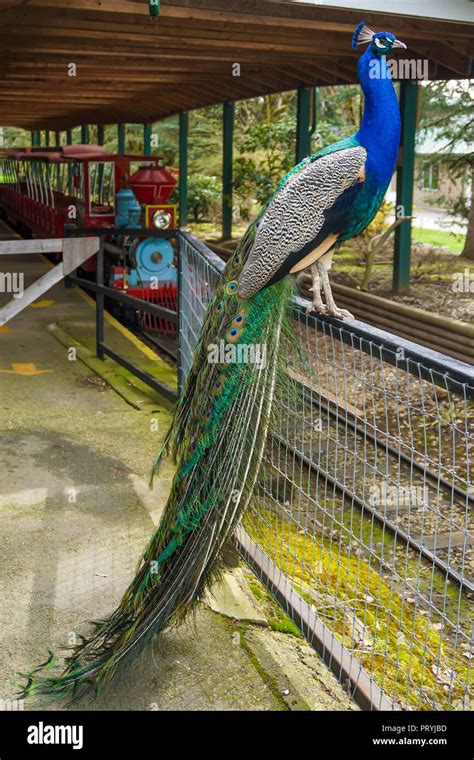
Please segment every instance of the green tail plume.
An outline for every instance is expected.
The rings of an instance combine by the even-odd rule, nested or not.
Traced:
[[[82,686],[93,686],[97,692],[120,669],[132,660],[154,635],[182,619],[218,575],[223,546],[235,528],[251,497],[262,458],[274,395],[284,373],[285,352],[281,342],[291,340],[285,314],[294,288],[288,280],[277,283],[244,302],[237,297],[237,278],[254,241],[256,223],[250,227],[236,252],[228,263],[209,306],[184,391],[177,405],[172,426],[154,467],[155,471],[163,455],[168,452],[176,458],[177,470],[163,516],[140,560],[136,575],[115,611],[105,620],[95,624],[95,631],[75,648],[61,673],[55,676],[40,666],[29,674],[22,696],[77,694]],[[240,352],[240,360],[221,363],[212,360],[213,351],[223,340],[228,357],[234,345]],[[261,361],[257,363],[249,360],[258,347]]]

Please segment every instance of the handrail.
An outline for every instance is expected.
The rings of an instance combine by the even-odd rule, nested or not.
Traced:
[[[4,241],[0,241],[0,255],[17,255],[39,253],[62,253],[62,261],[24,290],[21,296],[14,298],[0,309],[0,326],[7,324],[11,319],[36,300],[48,290],[59,282],[99,251],[100,247],[100,241],[98,237],[83,238],[43,239]]]

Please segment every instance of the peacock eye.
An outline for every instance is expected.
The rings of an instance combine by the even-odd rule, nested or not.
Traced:
[[[375,45],[376,43],[377,47],[382,48],[384,47],[384,42],[381,40],[385,40],[386,42],[386,38],[375,38]]]

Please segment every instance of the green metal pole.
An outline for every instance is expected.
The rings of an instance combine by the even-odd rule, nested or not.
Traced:
[[[118,154],[125,154],[126,150],[126,125],[122,123],[117,124],[118,144]]]
[[[103,146],[104,144],[104,126],[102,125],[97,125],[97,141],[99,145]]]
[[[179,223],[180,227],[186,226],[188,219],[188,147],[189,117],[188,112],[181,112],[179,115]]]
[[[37,133],[37,141],[36,145],[39,147],[41,146],[42,142],[42,135],[41,130],[38,130]]]
[[[89,142],[89,125],[87,124],[82,124],[81,127],[81,143],[84,144],[88,144]]]
[[[34,131],[32,131],[30,132],[31,140],[31,146],[34,147],[35,145],[36,135]]]
[[[315,85],[312,89],[312,117],[311,121],[310,142],[310,153],[311,151],[311,137],[315,134],[317,126],[318,97],[318,90]]]
[[[49,147],[49,130],[46,129],[45,132],[45,146],[48,147]]]
[[[223,187],[222,210],[222,239],[226,240],[232,237],[233,175],[233,144],[234,122],[234,104],[231,100],[223,103]]]
[[[55,177],[55,189],[58,191],[62,191],[61,182],[61,168],[59,163],[56,164]],[[61,141],[60,131],[55,130],[55,147],[60,147]]]
[[[400,84],[400,104],[402,128],[401,133],[401,162],[397,168],[396,187],[396,214],[404,216],[411,216],[413,205],[413,194],[415,159],[415,140],[418,87],[416,83],[403,79]],[[410,284],[411,252],[411,220],[408,220],[397,227],[395,231],[395,241],[393,279],[392,283],[393,291],[398,293],[407,290]]]
[[[67,169],[67,190],[70,196],[72,194],[73,174],[73,168],[72,164],[68,164]],[[72,129],[66,129],[66,145],[70,146],[73,144],[72,133]]]
[[[144,153],[145,156],[151,156],[151,124],[147,123],[143,125],[143,131]]]
[[[311,148],[311,139],[310,120],[312,88],[305,86],[299,86],[297,92],[297,115],[296,138],[296,163],[300,163],[304,158],[310,154]]]

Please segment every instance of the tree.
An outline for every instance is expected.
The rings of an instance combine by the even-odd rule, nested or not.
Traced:
[[[452,182],[459,181],[466,190],[471,183],[470,193],[465,192],[453,199],[445,198],[446,206],[451,213],[466,220],[467,228],[465,243],[461,256],[474,260],[474,205],[473,201],[474,185],[474,121],[472,117],[474,102],[474,90],[471,82],[465,80],[444,82],[431,82],[421,88],[420,131],[432,132],[443,147],[443,153],[432,159],[444,165]]]
[[[241,214],[248,217],[248,201],[256,201],[259,206],[266,202],[281,178],[294,164],[295,122],[294,92],[266,96],[238,103],[236,111],[236,139],[235,144],[237,156],[234,160],[234,187],[236,194],[241,200]]]
[[[193,174],[189,176],[188,187],[188,203],[190,215],[190,220],[198,223],[211,221],[216,221],[220,214],[222,198],[222,183],[220,179],[200,174]],[[177,185],[174,191],[171,202],[179,202],[179,189]]]

